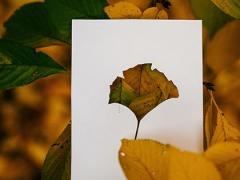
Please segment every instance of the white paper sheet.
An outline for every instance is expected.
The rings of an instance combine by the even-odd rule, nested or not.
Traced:
[[[135,132],[137,121],[133,113],[125,107],[117,104],[108,104],[110,88],[109,87],[117,76],[122,76],[122,71],[139,64],[146,63],[152,63],[153,67],[162,72],[178,86],[180,98],[167,100],[145,116],[142,121],[140,126],[138,138],[149,138],[174,145],[182,149],[194,151],[202,151],[203,123],[202,80],[202,21],[170,20],[113,20],[73,20],[72,36],[72,180],[121,180],[125,179],[118,161],[118,150],[120,146],[120,140],[123,138],[133,138]]]

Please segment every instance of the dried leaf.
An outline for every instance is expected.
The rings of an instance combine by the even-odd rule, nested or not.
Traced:
[[[227,142],[223,143],[217,144],[208,149],[204,154],[205,157],[213,162],[218,168],[224,180],[239,180],[240,176],[240,144],[238,143]]]
[[[160,72],[156,69],[152,70],[151,68],[151,64],[140,64],[123,72],[124,78],[117,77],[116,79],[110,87],[110,97],[109,104],[114,103],[118,103],[123,105],[129,108],[136,116],[138,120],[141,120],[144,116],[158,105],[164,101],[171,98],[176,98],[179,96],[177,87],[173,83],[173,82],[168,80],[164,74]]]
[[[107,14],[109,18],[114,19],[137,19],[141,17],[142,13],[140,9],[135,5],[132,3],[127,2],[123,1],[124,2],[119,2],[115,4],[111,5],[108,6],[104,8],[105,13]]]
[[[164,145],[158,142],[150,140],[137,140],[139,141],[122,140],[122,145],[119,152],[119,157],[120,163],[125,174],[128,180],[187,180],[221,180],[220,175],[214,165],[209,161],[205,159],[200,155],[188,152],[183,152],[169,145]]]
[[[149,7],[151,5],[152,1],[153,0],[108,0],[108,3],[111,5],[113,5],[121,1],[123,2],[127,2],[131,3],[135,5],[143,11]]]

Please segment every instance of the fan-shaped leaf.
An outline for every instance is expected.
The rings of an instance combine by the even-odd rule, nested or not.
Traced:
[[[160,72],[156,69],[152,70],[151,68],[151,64],[140,64],[123,72],[124,78],[117,77],[116,79],[110,87],[110,97],[109,103],[118,103],[128,107],[136,116],[138,120],[141,120],[144,116],[158,105],[164,101],[171,98],[175,98],[179,96],[177,87],[173,83],[173,82],[168,80],[164,74]]]

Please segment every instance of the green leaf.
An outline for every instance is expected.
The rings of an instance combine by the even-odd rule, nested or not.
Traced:
[[[45,77],[52,74],[60,73],[65,71],[65,69],[59,65],[48,56],[40,52],[36,52],[34,49],[27,47],[21,45],[17,43],[4,40],[0,40],[0,89],[6,89],[15,87],[23,85],[30,83],[35,80]]]
[[[229,15],[237,19],[240,19],[240,1],[238,0],[212,0],[213,3],[224,12]]]
[[[70,180],[71,174],[71,125],[69,124],[65,129],[64,131],[57,140],[51,147],[48,153],[43,166],[42,173],[42,180]]]
[[[24,6],[15,12],[15,14],[9,18],[9,20],[5,23],[6,33],[4,36],[5,39],[16,41],[28,46],[33,47],[39,47],[48,46],[54,44],[66,43],[71,44],[71,23],[73,19],[103,19],[107,18],[107,17],[104,11],[104,8],[107,4],[106,0],[46,0],[46,3],[37,2],[39,3],[31,3]]]
[[[106,19],[107,17],[104,11],[104,8],[107,4],[106,0],[46,0],[45,4],[53,21],[55,25],[59,31],[59,34],[64,41],[71,42],[71,23],[73,19]]]
[[[44,3],[32,3],[24,6],[15,12],[13,16],[12,15],[6,23],[5,22],[6,33],[4,36],[5,39],[13,40],[28,46],[33,47],[41,47],[50,45],[55,44],[59,44],[62,40],[60,35],[58,35],[58,32],[56,28],[50,18],[47,10],[45,7]]]
[[[204,1],[196,0],[190,0],[193,11],[195,15],[198,19],[202,19],[204,25],[207,29],[210,37],[212,37],[218,30],[219,29],[225,25],[228,21],[232,20],[232,18],[224,13],[214,5],[211,1],[212,0],[202,0]]]

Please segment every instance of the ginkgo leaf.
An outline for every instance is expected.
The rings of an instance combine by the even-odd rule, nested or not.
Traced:
[[[214,144],[227,141],[239,141],[240,143],[240,132],[238,129],[231,125],[229,121],[225,118],[224,114],[218,106],[214,98],[212,91],[208,91],[210,92],[210,99],[207,106],[206,111],[204,122],[205,136],[207,147],[211,146]]]
[[[123,2],[127,2],[131,3],[135,5],[142,10],[142,11],[146,9],[151,5],[152,1],[153,0],[108,0],[108,3],[111,5],[113,5],[121,1]]]
[[[123,72],[124,78],[117,77],[116,79],[110,87],[110,96],[109,103],[118,103],[123,105],[129,108],[136,116],[139,121],[149,112],[153,109],[158,105],[164,101],[171,98],[175,98],[179,96],[177,87],[173,83],[173,82],[168,80],[164,74],[160,72],[156,69],[152,70],[151,68],[151,64],[140,64]]]
[[[157,7],[153,7],[146,9],[143,13],[141,18],[144,19],[156,19],[157,15],[159,12],[159,8]]]
[[[151,140],[141,140],[133,141],[124,139],[122,141],[122,145],[119,151],[119,160],[122,168],[128,180],[187,180],[221,180],[220,174],[218,172],[215,166],[209,161],[200,155],[188,152],[184,152],[177,149],[169,145],[164,145],[158,142]]]
[[[220,143],[213,146],[208,149],[204,154],[205,157],[213,162],[218,168],[224,180],[239,180],[240,176],[240,143],[226,142],[224,143]]]
[[[227,119],[225,117],[223,113],[219,112],[217,114],[217,125],[215,131],[211,140],[211,145],[221,142],[230,141],[239,141],[240,143],[240,131],[229,123]]]
[[[124,2],[119,2],[115,4],[111,5],[108,6],[104,8],[105,13],[107,14],[109,18],[114,19],[137,19],[141,17],[142,13],[140,9],[135,5],[133,3],[122,1]]]

